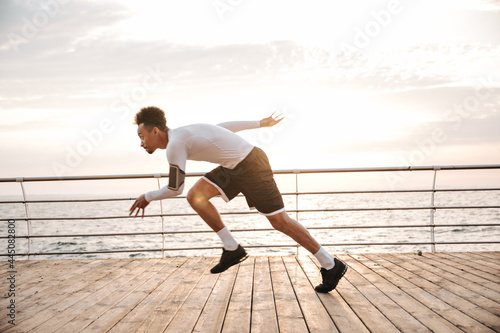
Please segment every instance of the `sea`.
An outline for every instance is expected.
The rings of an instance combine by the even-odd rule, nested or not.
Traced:
[[[285,195],[284,200],[290,215],[310,230],[311,234],[332,253],[429,252],[433,250],[430,244],[407,244],[431,242],[433,229],[437,251],[500,251],[500,244],[439,244],[449,242],[491,242],[500,241],[500,227],[495,225],[500,223],[500,208],[442,209],[438,207],[455,207],[498,206],[500,202],[500,191],[469,191],[465,192],[437,192],[434,196],[434,203],[438,210],[430,209],[432,192],[402,193],[352,193]],[[27,210],[23,203],[9,203],[13,198],[8,196],[0,197],[0,237],[0,253],[7,254],[9,232],[16,232],[15,249],[17,254],[31,252],[30,259],[107,258],[125,258],[132,257],[145,258],[183,256],[219,256],[221,243],[216,234],[197,216],[184,198],[175,198],[151,203],[146,210],[146,215],[166,215],[141,218],[128,217],[129,209],[134,200],[134,196],[101,194],[96,196],[124,199],[119,201],[77,202],[58,202],[28,203]],[[247,248],[250,255],[286,255],[309,254],[306,250],[298,246],[287,236],[273,229],[265,217],[247,207],[244,197],[237,197],[228,204],[218,197],[211,200],[221,213],[224,221],[238,242]],[[29,200],[47,200],[68,199],[67,195],[30,195]],[[90,237],[82,235],[138,233],[152,233],[164,231],[168,234],[96,236]],[[34,255],[38,253],[96,252],[103,251],[129,251],[135,252]],[[33,236],[45,236],[64,235],[62,237],[22,238],[29,233]],[[70,199],[86,199],[90,195],[74,195]],[[301,210],[334,210],[330,211],[295,212],[297,208]],[[389,245],[368,245],[375,243],[392,243]],[[426,225],[426,227],[409,227],[413,225]],[[28,256],[17,256],[18,261]],[[27,212],[32,220],[26,220]],[[431,220],[436,228],[430,228]],[[402,225],[407,227],[389,228]],[[147,251],[159,249],[165,251]]]

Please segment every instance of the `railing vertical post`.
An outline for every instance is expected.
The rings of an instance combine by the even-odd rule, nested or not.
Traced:
[[[28,245],[27,256],[28,260],[30,259],[31,247],[31,224],[29,210],[27,202],[26,193],[23,184],[23,177],[16,178],[16,180],[20,184],[23,196],[23,201],[25,210],[27,227],[27,239]]]
[[[436,209],[435,208],[435,199],[436,185],[436,181],[437,171],[440,169],[436,167],[434,168],[433,183],[431,197],[431,202],[430,223],[431,244],[431,251],[434,252],[436,251],[435,232],[435,228],[434,217]]]
[[[165,256],[165,237],[164,222],[164,218],[163,205],[162,200],[159,200],[160,204],[161,221],[162,237],[162,249],[161,247],[162,253],[162,258],[166,257]],[[161,174],[154,174],[154,177],[157,178],[158,189],[162,188],[161,187],[160,180]]]
[[[300,172],[300,170],[296,170],[298,169],[294,170],[295,178],[295,191],[296,217],[296,221],[299,222],[299,192],[298,179],[298,175]],[[299,254],[299,250],[300,246],[297,242],[297,251],[296,249],[297,257]]]

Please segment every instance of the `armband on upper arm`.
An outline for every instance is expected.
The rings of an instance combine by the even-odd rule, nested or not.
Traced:
[[[179,190],[179,189],[184,183],[185,176],[185,172],[182,170],[176,165],[171,164],[170,167],[168,188],[175,191]]]

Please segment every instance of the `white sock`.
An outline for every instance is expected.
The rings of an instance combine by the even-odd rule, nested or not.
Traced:
[[[237,249],[238,248],[238,244],[232,236],[230,232],[227,228],[228,227],[224,227],[224,228],[217,232],[217,234],[220,238],[222,240],[224,249],[228,251],[233,251]]]
[[[333,257],[322,247],[320,247],[319,251],[315,254],[314,255],[320,263],[321,267],[322,267],[328,270],[331,269],[335,266],[335,262]]]

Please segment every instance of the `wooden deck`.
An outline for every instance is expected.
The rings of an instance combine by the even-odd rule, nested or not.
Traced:
[[[392,332],[500,332],[500,252],[476,252],[472,253],[395,254],[339,255],[341,259],[347,262],[349,269],[335,291],[328,294],[317,294],[313,288],[320,279],[316,260],[308,256],[294,257],[253,257],[219,275],[210,274],[209,268],[217,262],[218,258],[188,258],[16,261],[16,326],[9,325],[6,310],[9,300],[5,296],[0,299],[0,332],[221,332]],[[5,268],[0,275],[4,294],[7,289]]]

